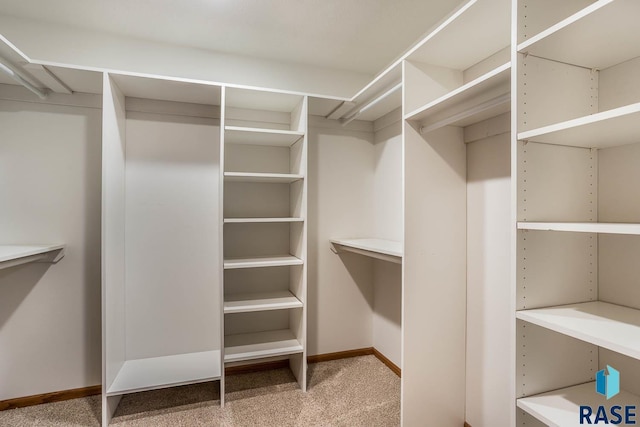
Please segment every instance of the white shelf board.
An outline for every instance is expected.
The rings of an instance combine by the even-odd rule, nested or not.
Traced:
[[[595,391],[595,381],[524,398],[516,399],[518,407],[549,426],[562,427],[580,426],[579,422],[580,406],[585,405],[595,408],[601,405],[608,407],[612,405],[631,405],[640,406],[640,397],[623,390],[616,396],[609,401]]]
[[[260,358],[281,356],[300,353],[303,351],[303,347],[291,331],[287,330],[266,331],[262,332],[230,335],[225,336],[225,362],[234,362],[257,359]]]
[[[280,291],[282,292],[253,293],[229,295],[225,296],[224,309],[224,314],[262,311],[298,308],[303,306],[302,302],[289,291]]]
[[[0,245],[0,269],[7,268],[31,262],[58,262],[64,255],[65,244],[59,244],[55,245]]]
[[[640,224],[630,223],[606,223],[588,222],[584,223],[572,222],[517,222],[518,229],[525,230],[558,231],[596,233],[617,234],[640,235]]]
[[[331,239],[330,241],[337,252],[343,251],[352,252],[359,254],[397,263],[401,263],[403,254],[402,242],[372,238],[362,238],[358,239]]]
[[[234,144],[262,145],[273,146],[280,146],[289,147],[305,136],[304,132],[285,130],[264,129],[247,127],[231,126],[225,126],[225,136],[224,134],[225,143]]]
[[[107,395],[116,395],[201,382],[219,379],[221,375],[221,354],[219,350],[208,351],[125,361],[112,384],[107,391]]]
[[[232,182],[245,182],[268,183],[291,183],[299,180],[304,179],[304,175],[298,174],[289,174],[267,173],[257,173],[235,172],[225,172],[224,175],[225,181]]]
[[[585,67],[604,69],[640,55],[640,34],[637,30],[637,18],[640,14],[640,2],[633,0],[599,0],[560,22],[548,28],[537,35],[518,45],[518,51],[527,52],[536,56]]]
[[[303,222],[305,218],[295,217],[287,217],[277,218],[225,218],[224,221],[225,224],[230,223],[278,223],[299,222]]]
[[[277,256],[265,256],[246,258],[228,258],[224,260],[224,269],[254,268],[301,265],[304,263],[301,259],[291,255],[279,255]]]
[[[439,66],[460,70],[466,69],[508,46],[510,42],[510,2],[503,0],[471,0],[456,11],[426,36],[408,55],[407,59]],[[482,40],[478,43],[477,36],[482,33]]]
[[[518,139],[554,144],[591,148],[603,148],[640,142],[640,103],[633,104],[574,119],[519,133]]]
[[[511,66],[510,62],[498,67],[454,90],[428,103],[405,115],[405,120],[423,121],[431,115],[470,101],[487,91],[503,86],[505,90],[504,93],[510,92],[510,72]]]
[[[519,311],[515,314],[517,318],[598,346],[635,358],[640,360],[640,310],[625,307],[604,302],[597,301],[584,303]]]

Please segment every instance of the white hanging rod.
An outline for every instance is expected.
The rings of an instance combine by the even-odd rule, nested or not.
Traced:
[[[419,129],[420,134],[423,134],[465,119],[511,101],[511,96],[509,92],[463,111],[459,113],[436,122],[427,126],[421,126]]]
[[[47,91],[41,89],[35,86],[19,74],[9,66],[5,64],[3,59],[0,57],[0,69],[23,86],[35,94],[41,99],[46,99],[48,95]]]
[[[366,104],[360,108],[357,112],[350,116],[342,122],[343,127],[349,123],[354,120],[363,113],[392,94],[398,90],[402,88],[402,82],[400,82],[376,98]]]

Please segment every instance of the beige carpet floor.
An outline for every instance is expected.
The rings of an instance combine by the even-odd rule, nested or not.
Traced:
[[[226,380],[226,404],[224,410],[219,407],[219,396],[216,383],[207,383],[133,394],[123,397],[111,425],[121,427],[145,426],[162,427],[211,426],[272,426],[276,427],[297,426],[358,426],[377,427],[398,426],[400,422],[400,379],[372,355],[308,365],[308,393],[300,391],[290,370],[282,369],[230,376]],[[0,412],[0,427],[41,427],[100,426],[100,396],[84,398],[5,411]]]

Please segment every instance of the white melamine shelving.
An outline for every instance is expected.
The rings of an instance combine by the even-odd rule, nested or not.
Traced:
[[[279,292],[255,293],[231,295],[225,296],[224,309],[224,314],[275,310],[299,308],[303,306],[302,302],[294,295],[288,291],[281,291]]]
[[[274,331],[268,331],[252,333],[228,335],[225,338],[225,362],[234,362],[259,359],[258,358],[284,356],[303,352],[303,347],[290,330],[276,330]]]
[[[244,258],[228,258],[224,260],[224,269],[254,268],[287,266],[300,265],[304,264],[304,261],[292,255],[280,255],[278,256],[267,256]]]
[[[517,318],[546,328],[617,352],[640,360],[640,310],[633,309],[599,301],[553,307],[518,311],[516,315]]]
[[[300,174],[265,173],[228,172],[224,172],[225,181],[230,182],[244,182],[267,183],[290,183],[304,179],[304,175]]]
[[[287,130],[262,129],[249,127],[229,126],[225,126],[225,143],[230,144],[237,144],[260,145],[289,147],[304,137],[304,132]]]
[[[467,111],[473,107],[473,100],[484,93],[491,90],[502,87],[504,88],[504,93],[508,94],[510,90],[510,73],[511,63],[506,63],[494,69],[458,88],[444,95],[405,115],[405,120],[423,121],[432,115],[464,103],[467,107]],[[509,110],[509,100],[507,97],[506,102],[506,111],[504,106],[500,109],[487,117],[491,117]]]
[[[594,233],[620,234],[635,235],[640,235],[640,224],[628,223],[609,223],[587,222],[517,222],[518,229],[525,230],[556,231]]]
[[[257,218],[244,218],[225,218],[223,223],[231,223],[235,224],[244,223],[280,223],[303,222],[305,219],[298,217],[266,218],[265,217]]]
[[[537,35],[518,45],[518,51],[527,52],[536,56],[585,67],[603,69],[620,63],[631,58],[637,57],[640,53],[640,34],[637,30],[637,18],[640,14],[640,3],[633,0],[599,0],[564,20],[548,28]]]
[[[640,103],[636,103],[587,116],[526,131],[518,134],[518,140],[529,140],[544,143],[591,148],[603,148],[640,142]]]
[[[221,352],[217,350],[142,359],[125,361],[107,392],[109,396],[188,384],[192,383],[209,381],[219,379],[221,374]]]
[[[363,238],[359,239],[331,239],[330,242],[338,252],[343,251],[351,252],[380,259],[397,263],[402,263],[402,242],[381,239],[369,238]]]
[[[31,262],[56,262],[64,256],[65,244],[57,245],[0,245],[0,269],[7,268]]]
[[[517,399],[517,406],[531,415],[549,426],[558,427],[579,426],[580,405],[586,405],[596,408],[600,405],[617,405],[623,406],[630,405],[640,406],[640,397],[623,390],[608,404],[601,395],[595,392],[595,382],[590,382],[528,397]]]

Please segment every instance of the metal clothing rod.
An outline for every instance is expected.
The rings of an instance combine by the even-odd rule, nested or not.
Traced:
[[[1,70],[19,83],[42,99],[46,99],[48,95],[47,92],[35,86],[20,75],[15,71],[0,60],[0,70]]]
[[[402,88],[402,82],[400,82],[373,100],[369,102],[359,109],[356,113],[352,115],[343,122],[342,123],[343,126],[346,125],[357,118],[361,114],[392,94],[398,90]]]

